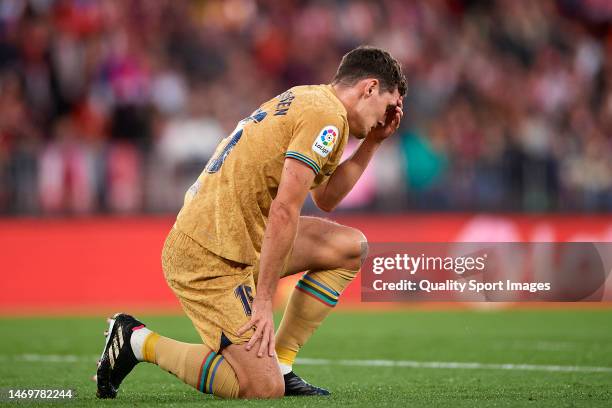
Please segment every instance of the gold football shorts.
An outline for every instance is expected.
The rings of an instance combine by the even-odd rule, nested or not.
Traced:
[[[253,329],[240,336],[237,335],[238,329],[250,320],[252,301],[255,294],[254,272],[255,267],[234,262],[213,254],[174,226],[166,239],[162,253],[162,265],[167,283],[178,298],[186,314],[190,318],[205,344],[217,352],[221,348],[229,343],[240,344],[247,342],[253,334]]]

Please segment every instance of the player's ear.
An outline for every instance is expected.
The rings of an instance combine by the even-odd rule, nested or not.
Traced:
[[[370,78],[366,80],[365,92],[365,96],[368,97],[372,96],[375,92],[378,92],[379,82],[379,80],[375,78]]]

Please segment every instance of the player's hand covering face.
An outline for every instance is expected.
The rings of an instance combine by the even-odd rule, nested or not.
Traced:
[[[399,127],[403,114],[403,98],[397,95],[397,90],[393,95],[396,99],[391,103],[386,106],[385,112],[378,121],[376,126],[368,133],[367,138],[376,140],[377,141],[382,141],[392,135]]]

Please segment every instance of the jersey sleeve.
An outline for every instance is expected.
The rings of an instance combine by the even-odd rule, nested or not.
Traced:
[[[345,123],[341,116],[334,112],[332,113],[314,109],[308,109],[297,119],[294,129],[291,140],[284,157],[298,160],[309,166],[317,176],[323,167],[333,155],[334,150],[339,148],[341,138],[343,134]]]

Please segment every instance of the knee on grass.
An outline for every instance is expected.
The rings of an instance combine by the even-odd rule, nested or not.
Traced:
[[[240,382],[240,397],[247,399],[274,399],[284,397],[284,382],[282,376],[267,376],[258,378],[257,381],[248,380]]]

